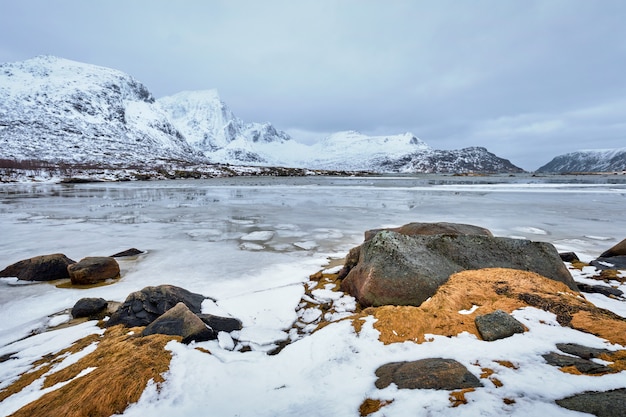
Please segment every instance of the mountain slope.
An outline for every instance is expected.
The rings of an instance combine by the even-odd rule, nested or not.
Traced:
[[[201,155],[191,147],[155,103],[153,96],[145,86],[123,72],[49,56],[41,56],[25,61],[0,65],[0,158],[27,160],[31,159],[78,164],[105,164],[113,166],[124,166],[169,161],[201,161]]]
[[[186,138],[189,143],[212,161],[227,163],[270,163],[274,162],[258,154],[256,144],[273,143],[283,143],[291,140],[290,136],[284,132],[276,130],[270,123],[246,123],[237,117],[220,98],[216,90],[206,90],[204,91],[187,91],[158,99],[157,102],[166,113],[173,124]]]
[[[411,133],[381,136],[369,136],[353,131],[335,133],[312,145],[306,145],[295,141],[286,133],[275,128],[269,123],[247,123],[238,118],[219,97],[215,90],[183,92],[156,100],[145,86],[127,74],[116,70],[49,56],[43,56],[25,61],[0,65],[0,159],[24,161],[43,161],[57,164],[94,165],[113,167],[149,167],[163,163],[194,164],[218,163],[236,165],[273,166],[335,170],[352,170],[380,172],[517,172],[521,170],[481,148],[470,148],[454,151],[436,151]]]
[[[382,166],[382,172],[402,172],[406,173],[410,172],[431,173],[520,173],[525,171],[514,165],[508,160],[501,158],[481,147],[470,147],[457,150],[435,150],[431,149],[421,152],[408,155],[401,158],[391,159]]]
[[[558,173],[573,172],[605,172],[626,171],[626,148],[619,148],[617,149],[595,150],[582,150],[557,156],[548,163],[538,169],[537,172],[554,172]]]

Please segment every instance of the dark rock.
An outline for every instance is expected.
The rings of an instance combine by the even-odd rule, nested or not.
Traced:
[[[602,258],[606,258],[618,256],[626,256],[626,239],[625,239],[620,242],[601,254],[600,257]]]
[[[422,223],[414,222],[395,228],[373,229],[365,232],[365,241],[367,241],[374,237],[377,233],[384,230],[396,232],[407,236],[422,235],[472,235],[493,236],[491,232],[488,229],[472,225],[443,222],[431,223]]]
[[[130,294],[125,301],[111,316],[106,326],[112,326],[118,324],[122,324],[128,327],[146,326],[168,310],[180,302],[183,302],[193,313],[198,314],[201,312],[201,304],[207,297],[200,294],[193,293],[185,289],[170,285],[163,285],[155,287],[146,287],[141,290]]]
[[[136,256],[144,253],[144,252],[140,250],[135,248],[131,248],[121,252],[119,252],[110,256],[111,257],[116,258],[123,257]]]
[[[605,257],[600,257],[590,262],[590,264],[598,269],[604,270],[609,269],[619,269],[621,270],[626,269],[626,256],[620,255],[621,256]]]
[[[561,351],[568,354],[577,356],[584,359],[588,359],[597,358],[604,354],[608,354],[612,352],[612,351],[606,349],[602,349],[587,347],[579,344],[571,343],[560,343],[555,346]]]
[[[586,392],[555,401],[558,405],[567,409],[592,414],[598,417],[624,417],[626,408],[626,388],[602,392]]]
[[[566,367],[573,366],[582,373],[591,374],[611,373],[613,370],[607,366],[596,363],[590,360],[572,356],[564,355],[555,352],[551,352],[542,356],[548,364],[559,367]]]
[[[107,308],[108,303],[105,299],[101,298],[82,298],[76,302],[71,311],[71,313],[74,318],[78,318],[87,317],[91,319],[98,319],[103,318]]]
[[[72,285],[90,285],[105,281],[108,279],[114,279],[120,277],[120,270],[119,265],[115,259],[110,257],[87,257],[76,263],[67,267]]]
[[[620,297],[623,295],[623,291],[609,286],[603,285],[591,285],[583,283],[577,283],[578,288],[581,292],[592,293],[598,293],[607,296],[613,296]]]
[[[5,361],[16,359],[17,357],[18,356],[13,356],[17,354],[17,352],[11,352],[6,354],[0,355],[0,363],[7,362]]]
[[[475,319],[475,323],[482,338],[487,341],[493,341],[506,338],[518,333],[523,333],[525,330],[524,326],[512,316],[501,310],[497,310],[492,313],[484,315],[478,316]]]
[[[198,342],[215,339],[217,338],[217,332],[207,327],[205,323],[184,304],[180,302],[149,324],[142,332],[142,336],[146,336],[154,334],[160,334],[182,336],[182,343],[189,343],[194,340]]]
[[[64,254],[52,254],[48,255],[38,256],[20,261],[9,266],[0,272],[0,277],[16,277],[21,280],[34,281],[47,281],[59,279],[69,278],[68,266],[75,263],[75,261],[66,257]]]
[[[218,332],[223,331],[229,333],[233,331],[240,330],[242,329],[242,325],[241,321],[235,318],[229,317],[225,317],[217,316],[210,314],[197,314],[198,317],[207,325],[217,333]]]
[[[559,255],[562,261],[565,262],[576,262],[580,261],[580,260],[576,254],[577,253],[571,252],[565,252],[563,253],[559,253]]]
[[[519,239],[501,238],[479,235],[426,235],[408,236],[389,231],[382,231],[361,246],[357,265],[351,269],[342,282],[341,289],[355,297],[363,306],[398,305],[412,305],[417,306],[433,295],[440,286],[447,281],[450,275],[468,269],[499,268],[509,268],[534,272],[546,277],[563,283],[573,290],[578,291],[576,284],[560,258],[554,246],[548,243]]]
[[[375,384],[377,388],[382,389],[394,382],[399,389],[429,389],[452,390],[477,387],[482,386],[478,378],[468,371],[466,367],[452,359],[433,358],[431,359],[425,359],[409,362],[397,362],[385,364],[376,370],[376,375],[378,379]]]

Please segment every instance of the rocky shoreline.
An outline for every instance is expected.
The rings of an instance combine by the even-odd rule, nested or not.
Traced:
[[[357,335],[361,334],[363,325],[371,320],[382,344],[428,343],[436,336],[452,337],[465,333],[485,343],[494,343],[532,330],[511,315],[514,311],[530,307],[554,314],[558,325],[601,337],[613,348],[600,349],[575,343],[560,343],[541,355],[546,363],[570,374],[600,377],[626,371],[626,318],[587,302],[583,293],[596,293],[626,303],[622,291],[616,288],[626,282],[626,239],[606,251],[589,264],[582,263],[574,253],[558,253],[552,245],[520,239],[494,237],[489,230],[477,226],[449,223],[413,223],[397,228],[366,231],[363,244],[351,250],[346,258],[310,276],[296,310],[298,319],[285,332],[287,337],[261,348],[266,354],[279,355],[288,346],[336,323],[349,321]],[[163,347],[172,340],[194,346],[197,342],[216,340],[220,349],[244,353],[260,348],[239,338],[244,325],[238,318],[202,313],[202,304],[214,302],[211,297],[169,285],[161,285],[130,293],[124,302],[99,299],[79,299],[70,311],[75,323],[98,319],[102,332],[75,343],[70,349],[81,350],[95,342],[96,348],[63,375],[47,375],[68,382],[63,388],[49,393],[20,409],[15,415],[34,415],[56,403],[55,412],[71,415],[108,415],[121,412],[138,399],[149,380],[160,381],[169,365],[169,354]],[[477,374],[442,352],[442,356],[382,364],[375,372],[375,387],[380,391],[391,385],[400,390],[448,390],[451,407],[460,407],[468,401],[466,396],[488,386],[499,387],[498,371],[488,364],[476,363],[481,372]],[[115,258],[145,256],[145,252],[132,249],[107,257],[92,257],[76,262],[62,254],[42,255],[20,261],[0,271],[0,277],[16,277],[21,280],[46,281],[70,280],[70,286],[114,284],[120,275]],[[626,386],[622,389],[594,392],[584,392],[555,401],[559,406],[600,416],[619,416],[626,404]],[[112,345],[133,351],[143,376],[131,382],[121,368],[114,384],[104,384],[96,378],[77,382],[74,378],[98,359],[101,369],[120,354],[108,351]],[[42,375],[35,368],[50,370],[64,353],[59,352],[35,364],[9,385],[0,390],[0,402],[23,389]],[[80,385],[84,391],[102,391],[92,401],[99,403],[96,410],[85,404],[72,414],[67,396]],[[376,413],[395,401],[382,395],[364,400],[358,411],[362,417]],[[572,272],[595,267],[596,274],[587,278],[597,281],[596,285],[576,282]],[[122,395],[114,389],[119,384],[133,385],[132,395]],[[499,361],[499,366],[512,369],[524,365]],[[6,354],[0,362],[12,361],[16,354]],[[515,398],[504,398],[504,405],[515,404]],[[207,349],[197,347],[202,353],[211,354]]]

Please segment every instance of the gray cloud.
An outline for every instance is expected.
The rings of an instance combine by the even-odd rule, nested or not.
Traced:
[[[511,2],[478,0],[470,2],[442,0],[428,2],[355,0],[190,1],[180,2],[153,0],[90,2],[75,0],[23,0],[19,2],[3,1],[0,19],[0,62],[28,59],[43,53],[124,70],[147,85],[157,97],[181,91],[215,88],[234,112],[246,121],[268,121],[306,141],[339,130],[357,130],[371,134],[392,134],[411,131],[437,149],[482,146],[526,169],[535,169],[558,154],[585,148],[626,147],[625,105],[626,87],[626,3],[620,0],[563,0]]]

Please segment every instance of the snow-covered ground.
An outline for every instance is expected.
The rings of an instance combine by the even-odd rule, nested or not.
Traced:
[[[148,386],[141,400],[123,413],[130,416],[282,416],[297,414],[311,416],[357,416],[359,406],[366,398],[395,400],[373,416],[541,415],[570,416],[583,415],[558,407],[553,401],[586,390],[603,390],[626,387],[624,373],[595,377],[567,374],[545,363],[541,355],[555,350],[555,343],[575,343],[614,350],[620,348],[594,336],[560,326],[552,314],[528,307],[513,313],[530,331],[489,344],[465,333],[451,338],[434,336],[430,342],[382,345],[369,318],[358,335],[348,321],[335,323],[298,340],[273,356],[264,353],[289,335],[287,331],[298,318],[296,310],[309,275],[323,268],[329,258],[340,258],[362,241],[364,230],[408,223],[438,221],[469,223],[489,228],[496,236],[513,236],[554,243],[560,251],[575,251],[584,260],[591,260],[626,236],[626,220],[623,215],[626,186],[595,177],[556,184],[550,178],[516,177],[459,178],[439,176],[363,178],[353,177],[247,178],[63,185],[55,184],[16,184],[0,186],[0,268],[32,256],[60,252],[76,260],[88,256],[109,255],[132,246],[148,252],[135,260],[121,260],[122,280],[112,285],[83,290],[60,288],[48,283],[20,284],[13,278],[0,278],[0,356],[17,351],[18,358],[0,363],[0,389],[8,384],[36,358],[57,351],[88,334],[102,331],[92,322],[19,340],[31,332],[70,319],[63,311],[85,296],[122,301],[127,294],[149,285],[173,284],[217,299],[203,303],[205,312],[219,312],[241,318],[244,328],[236,337],[254,348],[250,352],[231,351],[227,339],[187,345],[169,342],[173,358],[164,384]],[[479,377],[482,368],[491,368],[503,385],[499,389],[488,379],[481,379],[484,387],[466,395],[469,404],[451,409],[448,391],[376,389],[374,371],[384,363],[441,356],[458,360]],[[38,382],[0,403],[0,415],[6,416],[44,393]],[[624,302],[595,294],[590,301],[625,316]],[[74,354],[57,366],[67,366],[78,359]],[[511,361],[517,369],[500,365],[501,360]],[[194,348],[205,347],[212,356]],[[507,405],[504,398],[516,400]]]

